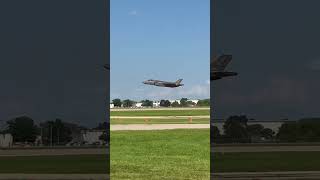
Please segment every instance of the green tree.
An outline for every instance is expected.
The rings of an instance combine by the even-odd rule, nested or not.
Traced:
[[[101,123],[99,123],[97,127],[93,129],[98,130],[107,130],[109,127],[109,123],[105,122]]]
[[[180,106],[185,107],[188,105],[187,101],[189,100],[186,98],[181,98],[180,102]]]
[[[213,142],[215,142],[215,140],[216,140],[221,136],[220,133],[219,128],[218,130],[217,126],[211,126],[210,130],[211,138],[213,138]]]
[[[42,132],[42,138],[43,144],[48,145],[57,145],[62,145],[66,144],[72,140],[72,135],[71,137],[72,132],[69,126],[66,126],[64,122],[60,119],[56,119],[55,121],[46,121],[46,122],[41,124]]]
[[[287,123],[283,123],[279,129],[277,136],[278,139],[282,142],[296,142],[297,140],[299,127],[298,123],[294,122],[285,122]]]
[[[260,138],[261,134],[261,133],[264,128],[261,124],[253,124],[251,125],[247,125],[247,131],[249,135],[249,136],[253,137],[251,136],[259,136]]]
[[[170,107],[171,106],[171,102],[169,100],[165,100],[164,105],[166,107]]]
[[[169,100],[161,100],[160,102],[160,106],[163,107],[167,107],[171,106],[171,104]]]
[[[311,142],[320,141],[320,118],[305,118],[298,121],[298,129],[297,136],[298,136],[300,141]]]
[[[129,100],[131,99],[127,99],[123,101],[123,107],[132,107],[134,103],[134,101]]]
[[[197,104],[197,106],[203,107],[204,106],[210,106],[210,99],[206,99],[202,100],[199,100]]]
[[[180,104],[176,101],[175,101],[170,105],[173,107],[180,107]]]
[[[272,140],[274,137],[275,133],[272,129],[268,128],[264,128],[261,132],[261,137],[262,137],[267,140]]]
[[[191,106],[191,107],[196,105],[197,104],[191,101],[187,101],[186,104],[187,102],[187,106]]]
[[[113,99],[112,102],[113,103],[115,107],[121,107],[122,103],[120,99],[116,98],[118,99]]]
[[[248,118],[245,116],[230,116],[226,121],[223,126],[225,136],[229,141],[234,142],[249,142],[249,136],[247,130],[247,126]]]
[[[21,116],[8,121],[7,122],[8,127],[6,131],[8,133],[12,134],[14,142],[34,142],[38,133],[38,129],[33,120],[29,117],[25,116]]]
[[[141,100],[142,106],[147,107],[152,107],[153,105],[153,101],[151,101],[147,99],[146,100],[142,100],[142,102]]]
[[[105,144],[108,140],[108,137],[106,131],[104,131],[102,135],[99,136],[99,140],[101,140],[105,142]]]

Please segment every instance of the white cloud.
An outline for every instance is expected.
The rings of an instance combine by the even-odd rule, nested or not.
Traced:
[[[210,95],[210,86],[206,85],[195,85],[190,88],[181,90],[178,94],[182,96],[187,96],[191,98],[200,98],[209,97]]]

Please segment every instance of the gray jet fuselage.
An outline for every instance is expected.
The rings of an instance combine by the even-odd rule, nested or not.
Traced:
[[[143,81],[144,84],[157,86],[162,87],[168,87],[173,88],[185,85],[183,84],[181,84],[182,79],[180,79],[175,82],[170,82],[158,80],[148,79],[150,80]]]

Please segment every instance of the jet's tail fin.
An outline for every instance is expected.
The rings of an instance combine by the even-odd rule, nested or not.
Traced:
[[[184,79],[179,79],[175,82],[177,86],[178,85],[182,82],[182,80]]]
[[[224,71],[226,67],[230,62],[232,59],[232,55],[223,55],[219,56],[216,60],[215,58],[211,63],[211,67],[213,71]]]

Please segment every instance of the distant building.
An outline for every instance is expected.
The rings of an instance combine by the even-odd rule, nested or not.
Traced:
[[[0,147],[3,148],[11,147],[13,143],[13,138],[11,134],[0,134]]]
[[[171,104],[175,102],[179,102],[177,103],[180,104],[180,100],[169,100]]]
[[[135,103],[133,107],[137,108],[141,108],[142,107],[142,103],[140,102],[136,103]]]
[[[112,103],[110,103],[110,108],[114,108],[114,104]]]
[[[156,108],[156,107],[160,107],[160,101],[154,101],[153,103],[153,107]]]
[[[103,140],[100,140],[100,136],[106,131],[104,130],[81,130],[80,133],[74,133],[72,136],[72,141],[71,141],[66,145],[69,146],[73,146],[78,145],[76,146],[85,145],[90,145],[97,144],[101,145],[103,144]]]
[[[102,130],[83,130],[81,133],[83,139],[82,139],[85,144],[87,144],[91,145],[96,143],[101,144],[103,144],[103,142],[104,141],[100,140],[100,136],[102,135],[104,131]]]
[[[196,104],[197,104],[199,100],[187,100],[192,102]]]

